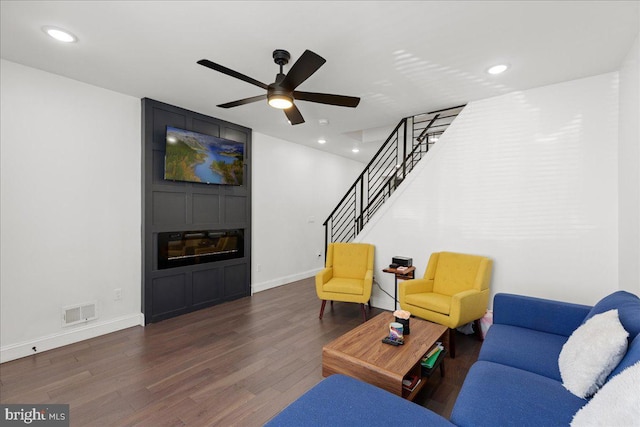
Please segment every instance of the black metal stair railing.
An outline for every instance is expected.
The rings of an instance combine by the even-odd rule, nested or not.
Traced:
[[[353,240],[416,165],[445,131],[464,107],[464,105],[412,116],[401,120],[372,159],[325,221],[325,247],[331,242],[347,242]]]

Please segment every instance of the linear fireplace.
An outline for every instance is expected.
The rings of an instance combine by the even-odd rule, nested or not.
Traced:
[[[198,264],[244,257],[244,233],[240,228],[233,230],[208,230],[177,232],[164,232],[158,233],[158,250],[157,259],[158,269],[163,269]]]

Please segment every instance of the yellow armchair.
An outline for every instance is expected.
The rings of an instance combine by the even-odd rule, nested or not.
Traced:
[[[449,327],[449,350],[451,358],[455,357],[455,329],[470,322],[476,321],[476,328],[480,329],[477,321],[485,315],[489,299],[489,286],[492,270],[492,260],[486,257],[450,252],[438,252],[431,255],[423,278],[405,281],[399,284],[399,298],[401,308],[410,312],[415,316]]]
[[[374,245],[363,243],[330,243],[327,250],[325,268],[316,275],[315,279],[317,295],[322,301],[319,317],[321,320],[327,300],[334,301],[360,303],[364,321],[366,321],[366,312],[364,308],[364,303],[370,304],[373,279]]]

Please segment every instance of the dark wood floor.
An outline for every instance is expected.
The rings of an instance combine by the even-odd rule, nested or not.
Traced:
[[[362,322],[360,310],[357,304],[335,303],[332,310],[328,306],[322,321],[317,318],[320,304],[311,278],[258,293],[252,296],[144,327],[135,327],[0,365],[0,403],[70,403],[71,426],[208,426],[212,425],[260,426],[303,393],[321,380],[321,347]],[[456,359],[446,359],[445,377],[435,374],[415,401],[448,418],[467,370],[477,357],[481,343],[474,337],[457,334]],[[372,316],[382,311],[374,308]]]

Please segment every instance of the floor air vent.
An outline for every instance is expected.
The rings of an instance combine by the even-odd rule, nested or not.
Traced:
[[[63,308],[63,317],[62,321],[64,326],[69,326],[89,321],[97,318],[97,303],[93,302],[91,303],[87,303],[75,306],[70,306]]]

